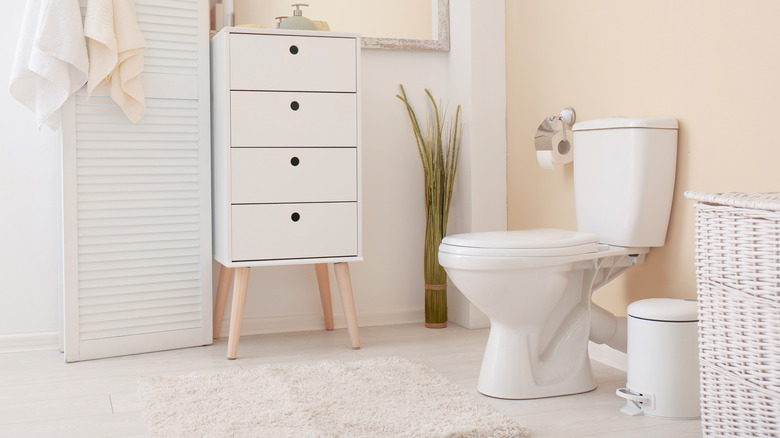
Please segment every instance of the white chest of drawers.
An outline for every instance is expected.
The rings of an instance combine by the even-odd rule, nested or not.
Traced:
[[[337,280],[348,262],[361,260],[361,178],[359,80],[360,39],[357,35],[322,32],[233,28],[225,28],[213,37],[211,47],[212,83],[212,120],[214,257],[224,268],[222,277],[241,267],[232,275],[239,276],[253,266],[308,263],[312,264],[337,263]],[[215,338],[221,325],[219,294],[215,316]],[[246,281],[234,278],[234,298],[236,285]],[[234,306],[231,324],[237,319]]]
[[[214,250],[216,260],[228,268],[277,264],[355,261],[361,259],[359,98],[358,91],[359,40],[355,35],[326,33],[226,28],[212,39]]]

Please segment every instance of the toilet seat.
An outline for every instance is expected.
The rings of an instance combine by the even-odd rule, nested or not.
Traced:
[[[578,255],[598,252],[599,248],[598,242],[599,238],[594,234],[558,229],[547,228],[541,229],[483,232],[459,234],[445,237],[438,251],[456,255],[496,257],[554,257]]]

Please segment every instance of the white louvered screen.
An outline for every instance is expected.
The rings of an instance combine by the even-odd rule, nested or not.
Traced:
[[[136,0],[136,10],[139,24],[147,43],[147,48],[144,53],[145,63],[145,72],[150,73],[193,75],[197,70],[199,61],[198,56],[198,43],[196,29],[198,14],[198,9],[193,7],[196,1],[176,0],[161,1],[149,0]]]
[[[208,2],[195,0],[136,0],[137,18],[148,47],[144,54],[145,67],[142,79],[146,96],[147,113],[134,125],[102,89],[88,99],[83,89],[70,101],[63,118],[63,248],[65,360],[73,361],[207,344],[211,343],[211,262],[208,40]],[[82,12],[87,1],[81,0]]]

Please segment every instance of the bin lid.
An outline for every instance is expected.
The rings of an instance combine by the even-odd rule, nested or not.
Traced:
[[[630,304],[627,309],[627,314],[631,317],[653,321],[676,322],[694,322],[698,321],[697,308],[697,300],[690,300],[663,298],[654,298],[636,301]]]

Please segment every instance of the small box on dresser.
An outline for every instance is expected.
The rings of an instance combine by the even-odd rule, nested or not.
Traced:
[[[229,27],[222,30],[212,38],[212,121],[214,258],[224,266],[221,275],[233,275],[234,298],[237,283],[245,283],[249,267],[288,264],[316,264],[327,328],[332,329],[332,315],[328,321],[330,293],[327,289],[327,263],[334,263],[343,301],[342,279],[349,281],[347,262],[362,261],[361,225],[361,161],[359,81],[360,38],[357,34]],[[215,338],[222,322],[217,322],[222,291],[224,281],[220,280],[215,320]],[[231,345],[237,311],[234,306],[231,318]],[[354,303],[350,311],[345,307],[345,316],[350,328],[350,312],[354,320]],[[356,321],[355,325],[352,346],[357,349]],[[351,286],[346,284],[349,294],[348,301],[352,302]]]

